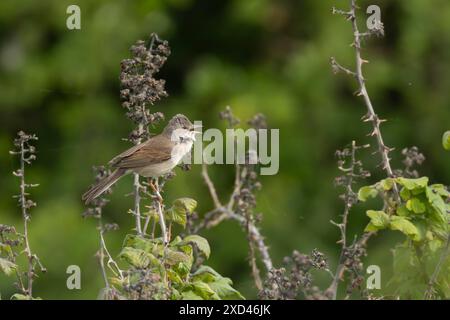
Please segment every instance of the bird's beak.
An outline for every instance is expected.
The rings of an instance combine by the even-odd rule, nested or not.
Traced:
[[[202,125],[194,125],[191,127],[191,131],[195,133],[196,134],[201,133],[201,131],[195,129],[201,129],[202,127]]]

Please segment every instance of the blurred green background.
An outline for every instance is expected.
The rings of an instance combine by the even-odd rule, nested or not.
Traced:
[[[347,76],[332,74],[328,59],[333,55],[342,65],[353,66],[352,27],[342,17],[331,15],[332,5],[347,9],[349,1],[261,0],[196,1],[192,0],[109,0],[97,1],[39,0],[1,0],[0,9],[0,223],[12,224],[21,229],[21,215],[12,195],[18,192],[18,181],[10,173],[19,164],[9,153],[15,133],[21,129],[38,135],[38,159],[27,172],[27,180],[41,185],[31,193],[39,206],[33,210],[30,228],[32,248],[40,257],[49,272],[35,281],[35,295],[49,299],[95,299],[102,285],[101,275],[94,255],[98,247],[95,221],[80,218],[84,208],[79,196],[93,180],[91,166],[103,164],[130,145],[121,140],[133,127],[125,118],[119,97],[120,60],[129,57],[128,49],[137,39],[147,39],[150,33],[156,32],[170,43],[172,54],[159,76],[166,79],[169,96],[152,109],[164,112],[168,118],[181,111],[192,119],[202,120],[205,127],[221,127],[217,114],[228,104],[243,121],[258,112],[265,113],[271,128],[280,128],[280,171],[276,176],[262,176],[263,187],[258,196],[258,210],[264,214],[262,229],[276,265],[295,248],[306,253],[317,247],[328,256],[333,269],[338,255],[338,230],[328,222],[338,219],[343,207],[332,181],[338,173],[333,153],[356,139],[359,144],[375,142],[367,134],[371,128],[359,120],[366,113],[362,99],[353,96],[357,84]],[[419,171],[436,182],[448,183],[450,179],[449,159],[441,147],[441,134],[450,127],[450,2],[446,0],[374,1],[360,1],[360,27],[365,26],[365,8],[370,4],[379,4],[387,35],[382,39],[372,39],[365,43],[364,57],[371,61],[364,69],[375,107],[380,116],[389,120],[382,129],[387,144],[398,149],[393,155],[394,168],[402,168],[400,150],[416,144],[428,159]],[[202,234],[210,240],[212,254],[208,263],[222,274],[231,278],[247,298],[256,297],[248,263],[246,237],[237,224],[230,221]],[[122,196],[132,188],[129,176],[117,185],[105,214],[107,221],[120,223],[120,231],[106,235],[111,252],[118,254],[123,236],[133,228],[133,219],[127,212],[133,200]],[[183,196],[198,199],[200,214],[213,207],[197,165],[192,171],[182,172],[166,186],[166,201]],[[381,265],[383,289],[391,271],[391,247],[402,238],[382,234],[370,241],[367,263]],[[233,167],[224,165],[209,169],[224,199],[232,187]],[[349,237],[360,234],[367,222],[364,205],[357,205],[350,218]],[[82,272],[82,290],[66,289],[66,267],[73,264],[80,265]],[[82,29],[71,31],[66,28],[66,7],[71,4],[80,5]],[[370,149],[360,155],[373,174],[368,183],[383,176]],[[11,278],[0,277],[0,293],[7,299],[14,291]],[[319,284],[328,285],[330,277],[318,275]]]

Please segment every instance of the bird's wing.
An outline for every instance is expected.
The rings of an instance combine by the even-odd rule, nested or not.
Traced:
[[[128,169],[144,167],[155,163],[159,163],[170,159],[173,146],[173,142],[163,136],[158,135],[141,144],[131,148],[119,155],[110,161],[110,165],[114,167]]]

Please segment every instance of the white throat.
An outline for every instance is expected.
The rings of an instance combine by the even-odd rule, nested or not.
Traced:
[[[189,153],[192,148],[193,144],[195,140],[195,132],[183,129],[176,129],[172,134],[171,139],[175,144],[171,154],[171,161],[176,165],[182,160],[185,155]]]

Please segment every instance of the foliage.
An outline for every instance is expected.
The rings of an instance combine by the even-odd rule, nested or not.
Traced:
[[[201,253],[208,257],[210,250],[207,240],[197,235],[190,235],[183,238],[176,236],[166,248],[161,238],[149,239],[134,235],[127,235],[122,250],[119,255],[129,266],[124,279],[112,278],[111,281],[120,292],[135,294],[139,291],[137,298],[143,298],[149,290],[154,294],[149,298],[156,299],[164,298],[173,299],[218,300],[223,299],[243,299],[242,295],[232,287],[231,279],[222,276],[210,267],[202,265],[193,271],[194,257],[194,245],[199,247]],[[145,283],[141,274],[145,269]]]
[[[92,223],[78,219],[84,208],[78,196],[90,181],[90,166],[108,161],[109,156],[127,147],[120,139],[128,135],[131,125],[121,119],[123,111],[118,105],[119,62],[127,53],[130,42],[156,30],[174,45],[172,59],[163,72],[170,97],[160,104],[170,114],[184,112],[193,118],[203,120],[205,127],[221,127],[216,114],[226,105],[232,105],[235,113],[244,119],[256,112],[264,112],[269,118],[272,126],[280,129],[280,175],[262,178],[263,185],[255,211],[265,213],[261,226],[275,263],[298,248],[308,251],[319,245],[332,265],[338,261],[337,229],[325,222],[338,219],[341,203],[331,185],[336,172],[332,155],[337,147],[356,138],[362,144],[372,141],[365,127],[357,124],[364,111],[361,102],[351,94],[356,90],[352,78],[335,80],[330,74],[327,62],[330,55],[337,55],[343,63],[353,64],[354,56],[348,46],[351,34],[348,25],[338,19],[330,18],[329,9],[336,1],[240,1],[169,1],[135,0],[132,5],[125,1],[79,1],[82,12],[82,31],[68,31],[64,26],[66,4],[62,1],[2,0],[0,4],[0,72],[1,109],[0,154],[1,224],[20,226],[21,222],[12,196],[17,186],[9,173],[12,161],[7,151],[18,127],[27,128],[39,134],[42,161],[33,164],[32,178],[43,185],[34,196],[42,200],[34,211],[30,241],[52,271],[36,283],[43,298],[94,299],[103,282],[100,274],[91,259],[98,235]],[[439,141],[450,117],[448,105],[450,64],[448,33],[450,29],[450,2],[442,1],[438,7],[433,2],[385,0],[379,3],[387,37],[379,42],[366,41],[364,53],[372,62],[366,66],[369,90],[377,111],[390,121],[383,127],[388,144],[401,151],[404,146],[417,145],[429,158],[421,167],[422,174],[448,185],[450,170]],[[215,229],[204,233],[215,252],[208,263],[234,280],[237,287],[248,298],[258,297],[249,272],[245,236],[238,236],[236,224],[226,222]],[[124,237],[133,226],[127,213],[130,198],[122,196],[130,190],[125,179],[118,186],[104,212],[104,223],[115,221],[122,229],[107,235],[108,246],[115,252],[119,252]],[[190,173],[179,174],[164,194],[169,205],[178,194],[198,199],[200,216],[212,205],[196,165]],[[392,271],[390,255],[392,237],[379,236],[370,246],[370,253],[364,260],[365,264],[378,264],[387,279]],[[67,261],[77,261],[83,272],[83,290],[60,290]],[[234,170],[229,166],[212,166],[208,169],[212,179],[218,179],[217,192],[222,196],[228,187],[233,187]],[[355,205],[348,223],[348,238],[361,233],[367,223],[363,206]],[[360,159],[372,172],[374,182],[383,178],[375,167],[377,158],[369,151],[360,154]],[[0,289],[4,298],[14,293],[14,277],[0,277]],[[402,166],[400,152],[392,152],[392,161],[395,168]],[[364,25],[366,2],[360,1],[360,26]],[[328,280],[318,277],[316,283],[326,287]],[[384,284],[378,295],[387,294]]]
[[[367,216],[371,219],[365,230],[366,232],[384,230],[399,231],[407,237],[404,243],[397,245],[394,251],[394,275],[390,283],[395,289],[395,295],[407,298],[422,298],[439,258],[446,249],[446,244],[449,234],[450,192],[441,184],[429,184],[428,176],[414,179],[400,177],[384,179],[371,186],[362,187],[359,191],[358,198],[362,201],[379,196],[385,199],[391,196],[392,187],[396,184],[400,186],[401,203],[395,203],[392,198],[387,201],[392,204],[383,211],[367,210]],[[450,267],[450,262],[448,258],[436,282],[438,296],[448,299],[450,297],[448,271]]]
[[[232,282],[229,278],[223,277],[208,265],[194,265],[195,259],[194,249],[208,259],[211,251],[208,241],[204,238],[198,235],[191,234],[183,237],[177,236],[166,246],[161,238],[150,238],[128,233],[125,239],[119,256],[127,265],[127,269],[122,271],[119,276],[110,278],[111,286],[103,297],[118,299],[126,298],[137,299],[170,299],[175,300],[184,299],[207,300],[232,299],[243,299],[242,295],[232,287]],[[174,205],[165,212],[166,219],[186,227],[186,215],[192,214],[196,206],[196,200],[185,198],[174,200]],[[156,214],[153,219],[159,219]]]

